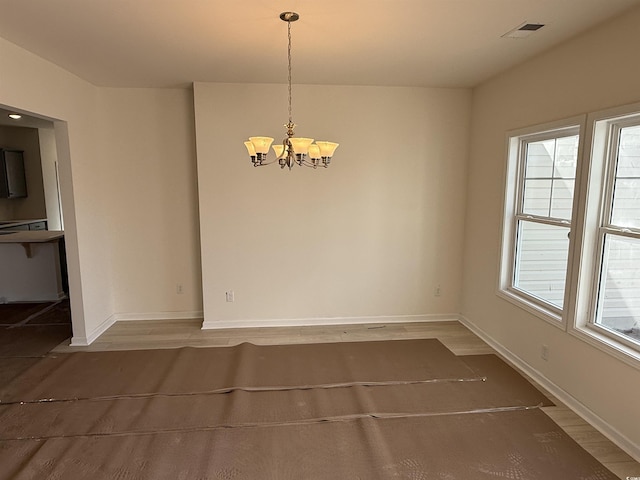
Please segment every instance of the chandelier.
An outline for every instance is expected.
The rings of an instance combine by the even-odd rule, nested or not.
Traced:
[[[288,34],[288,105],[289,121],[284,126],[288,135],[281,144],[272,146],[276,156],[272,161],[267,159],[269,149],[274,139],[270,137],[250,137],[248,141],[244,142],[254,167],[268,165],[278,161],[281,168],[287,167],[291,170],[294,164],[315,168],[320,166],[325,168],[329,166],[332,156],[339,144],[327,141],[318,141],[314,143],[314,139],[294,137],[294,130],[296,126],[292,120],[291,33],[291,22],[299,20],[299,15],[294,12],[284,12],[280,14],[280,19],[287,22]]]

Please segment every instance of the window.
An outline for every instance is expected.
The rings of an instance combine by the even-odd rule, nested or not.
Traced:
[[[503,247],[499,293],[554,322],[562,320],[565,299],[569,254],[571,224],[573,208],[581,119],[574,119],[575,123],[561,126],[551,125],[511,134],[509,138],[509,156],[507,193],[503,234]]]
[[[592,293],[587,326],[613,340],[635,349],[640,349],[640,113],[593,121],[594,137],[594,146],[591,153],[592,168],[601,172],[587,187],[593,197],[597,191],[599,199],[591,204],[591,220],[586,223],[584,245],[595,253],[590,280]],[[580,260],[587,265],[587,260]]]
[[[640,103],[510,133],[508,139],[508,155],[498,295],[635,366],[640,367]]]

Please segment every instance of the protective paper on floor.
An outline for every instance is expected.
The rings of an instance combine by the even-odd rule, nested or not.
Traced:
[[[61,301],[44,303],[13,303],[0,305],[0,358],[3,364],[0,368],[0,380],[11,379],[24,370],[33,362],[12,361],[12,368],[4,368],[4,362],[17,358],[41,357],[70,337],[72,333],[69,309],[69,301],[66,299]],[[21,364],[25,367],[22,371],[18,368]],[[0,385],[7,385],[3,381]]]
[[[88,399],[48,403],[0,404],[0,479],[108,479],[324,479],[328,478],[397,479],[557,479],[612,480],[616,478],[556,426],[536,405],[550,403],[537,389],[495,356],[456,357],[435,340],[257,347],[246,344],[240,347],[62,355],[42,359],[2,390],[5,398],[66,396]],[[229,393],[205,393],[225,384]]]
[[[517,371],[496,355],[492,354],[484,354],[482,355],[466,355],[457,357],[467,365],[478,375],[487,379],[495,395],[504,395],[514,399],[515,402],[524,404],[529,402],[536,397],[543,406],[549,406],[554,404],[544,394],[537,389]]]
[[[9,358],[0,358],[0,386],[8,385],[11,382],[18,378],[22,373],[35,365],[40,359],[36,357],[9,357]]]
[[[0,441],[11,439],[39,439],[55,437],[86,435],[108,435],[168,431],[188,431],[207,428],[313,422],[367,416],[384,417],[388,416],[431,415],[482,410],[535,407],[552,403],[515,371],[503,364],[497,363],[485,369],[487,381],[445,382],[370,387],[358,386],[329,389],[313,389],[249,392],[236,389],[228,394],[167,396],[140,398],[126,398],[98,401],[49,402],[0,406]]]
[[[10,357],[32,357],[43,356],[71,336],[71,325],[26,325],[17,327],[4,327],[0,328],[0,359]]]
[[[27,325],[40,325],[63,324],[71,325],[71,321],[70,302],[69,298],[65,298],[65,299],[48,304],[34,314],[30,315]]]
[[[14,303],[0,304],[0,327],[11,326],[22,322],[34,314],[51,305],[51,302],[40,302],[38,303]]]
[[[288,480],[311,479],[441,479],[490,480],[500,479],[553,480],[558,479],[613,480],[617,478],[580,447],[539,409],[522,411],[388,419],[359,419],[322,423],[218,429],[117,437],[88,437],[53,439],[42,441],[0,441],[0,479],[90,478],[94,480],[129,479],[221,479],[225,480],[266,479]]]
[[[237,389],[279,389],[361,384],[444,381],[480,378],[476,373],[438,341],[421,339],[413,340],[318,344],[258,346],[246,343],[232,347],[203,348],[58,354],[42,360],[0,391],[0,403],[61,399],[88,398],[130,395],[199,393]]]

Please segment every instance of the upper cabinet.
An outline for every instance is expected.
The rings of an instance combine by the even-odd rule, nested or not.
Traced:
[[[0,198],[22,198],[27,197],[27,191],[23,151],[18,150],[0,149]]]

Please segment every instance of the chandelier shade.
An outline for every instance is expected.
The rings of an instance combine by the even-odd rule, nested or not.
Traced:
[[[287,167],[291,170],[294,165],[305,166],[313,168],[329,166],[332,157],[339,144],[327,141],[318,141],[314,142],[313,138],[294,137],[295,125],[292,120],[292,95],[291,40],[291,23],[299,19],[299,15],[294,12],[282,12],[279,17],[287,23],[288,35],[288,99],[289,121],[284,126],[288,135],[281,143],[272,146],[275,156],[271,161],[268,157],[269,149],[275,139],[261,136],[251,137],[244,142],[254,167],[269,165],[277,161],[281,168]]]

